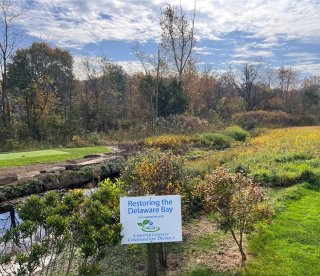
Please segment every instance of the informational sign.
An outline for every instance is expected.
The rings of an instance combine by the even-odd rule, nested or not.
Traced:
[[[182,241],[182,230],[181,207],[181,195],[170,195],[168,196],[153,196],[131,197],[124,197],[120,198],[120,221],[122,225],[122,244],[154,243],[173,242]]]

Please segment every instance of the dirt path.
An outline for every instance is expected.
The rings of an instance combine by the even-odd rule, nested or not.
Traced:
[[[70,162],[56,162],[52,163],[36,164],[31,164],[23,166],[12,167],[6,168],[0,168],[0,176],[5,176],[15,174],[20,174],[35,171],[39,171],[49,169],[54,167],[58,167],[67,165]]]

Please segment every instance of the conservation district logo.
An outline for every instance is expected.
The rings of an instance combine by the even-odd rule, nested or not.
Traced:
[[[160,227],[152,225],[155,224],[151,221],[149,220],[145,220],[141,223],[137,223],[138,225],[142,227],[142,231],[147,232],[155,232],[160,230]]]

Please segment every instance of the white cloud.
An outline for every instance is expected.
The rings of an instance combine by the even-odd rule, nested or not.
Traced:
[[[232,60],[227,62],[227,64],[234,65],[239,65],[246,64],[257,65],[261,63],[260,61],[254,61],[242,59],[235,59],[237,60]]]
[[[194,51],[196,54],[203,55],[213,55],[215,53],[215,49],[208,47],[194,47]]]
[[[289,66],[292,68],[302,73],[307,74],[313,76],[319,76],[320,74],[320,64],[313,63],[309,62],[304,62],[306,63],[299,63],[292,66]]]
[[[290,58],[293,62],[312,62],[312,64],[315,60],[319,60],[320,58],[320,57],[313,53],[303,52],[289,52],[291,53],[286,53],[285,56]]]
[[[296,40],[300,42],[299,47],[303,50],[303,42],[307,43],[320,44],[320,34],[319,30],[320,22],[320,0],[196,0],[197,10],[195,28],[197,41],[201,41],[194,50],[201,60],[213,61],[213,57],[220,55],[220,48],[202,47],[201,40],[207,39],[215,41],[225,47],[225,53],[230,55],[231,62],[225,58],[218,64],[235,64],[252,63],[259,59],[272,60],[274,64],[285,62],[292,64],[295,69],[312,74],[320,74],[319,63],[320,56],[319,51],[314,53],[302,52],[298,49],[288,47],[287,40]],[[25,0],[28,6],[20,22],[26,33],[37,38],[46,40],[60,47],[71,49],[81,49],[88,44],[92,44],[107,40],[128,41],[134,42],[159,41],[160,37],[159,17],[161,8],[163,8],[168,4],[168,0],[31,0]],[[194,1],[169,0],[171,4],[181,5],[189,18],[192,16]],[[122,61],[117,63],[121,65],[128,71],[134,71],[142,66],[136,61]],[[81,57],[77,56],[75,60],[75,67],[79,67]],[[281,54],[286,51],[283,55],[284,60],[277,58],[279,48]],[[81,79],[81,70],[74,68]],[[91,54],[95,54],[93,49]]]
[[[115,63],[123,67],[125,71],[129,74],[137,73],[138,72],[144,72],[144,69],[140,62],[141,61],[116,61]]]
[[[100,67],[101,63],[101,57],[88,56],[80,55],[76,55],[78,56],[74,56],[74,71],[76,79],[80,80],[84,80],[87,79],[87,72],[84,65],[85,61],[85,60],[89,60],[90,67],[95,69],[98,75],[101,71]],[[143,72],[143,68],[140,62],[138,61],[109,61],[112,63],[122,66],[127,73],[129,74],[133,74],[137,72]]]
[[[261,58],[266,58],[271,57],[273,56],[273,52],[266,50],[258,50],[255,48],[250,47],[250,45],[243,45],[245,46],[240,46],[236,47],[234,51],[236,53],[232,56],[235,58],[254,58],[252,57]]]
[[[160,11],[168,2],[164,0],[94,0],[90,1],[84,0],[34,0],[26,12],[22,23],[28,34],[38,37],[44,34],[60,46],[75,47],[80,47],[88,43],[93,43],[108,39],[123,40],[135,40],[143,41],[159,39],[160,28],[158,23]],[[299,39],[303,41],[320,42],[320,34],[319,30],[320,22],[319,12],[320,8],[320,1],[304,0],[236,0],[197,0],[196,33],[199,39],[207,38],[215,41],[223,34],[235,31],[250,32],[254,37],[265,38],[266,48],[276,44],[279,38],[286,39]],[[194,1],[169,1],[174,4],[181,4],[190,17]]]

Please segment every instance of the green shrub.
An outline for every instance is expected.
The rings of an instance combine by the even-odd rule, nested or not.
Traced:
[[[199,136],[198,136],[196,140],[199,145],[216,149],[222,149],[229,148],[231,144],[231,139],[227,135],[220,133],[205,133]]]
[[[318,186],[320,187],[320,175],[310,170],[306,170],[301,173],[300,178],[301,180],[306,182],[313,186],[317,185]]]
[[[262,183],[266,186],[273,187],[288,187],[296,184],[300,182],[301,182],[301,178],[299,174],[296,172],[281,172],[271,171],[264,169],[260,169],[251,175],[255,182],[256,181]]]
[[[101,137],[99,133],[95,131],[93,132],[91,132],[88,136],[88,140],[89,144],[94,145],[101,145]]]
[[[78,270],[79,275],[98,275],[100,260],[109,253],[110,247],[120,242],[121,238],[121,226],[119,222],[119,197],[123,192],[118,186],[120,182],[113,184],[109,179],[99,184],[99,188],[92,192],[90,197],[85,195],[83,190],[72,190],[62,196],[56,191],[47,192],[43,197],[32,195],[16,207],[21,220],[16,226],[6,231],[0,239],[0,244],[5,250],[0,253],[0,266],[4,265],[11,275],[33,275],[37,270],[40,274],[55,275],[70,275],[72,270]]]
[[[236,165],[235,172],[237,173],[241,173],[246,176],[250,173],[250,167],[247,165],[241,164],[237,166]]]
[[[72,138],[72,143],[73,145],[78,147],[85,146],[86,144],[86,142],[82,139],[80,135],[74,135]]]
[[[245,131],[244,129],[239,126],[235,125],[228,127],[225,129],[225,133],[229,136],[233,138],[234,140],[239,141],[245,141],[248,136],[250,135],[249,132]]]
[[[311,160],[313,157],[308,153],[295,153],[293,154],[286,154],[275,158],[275,161],[278,163],[286,163],[296,161],[300,161]]]

